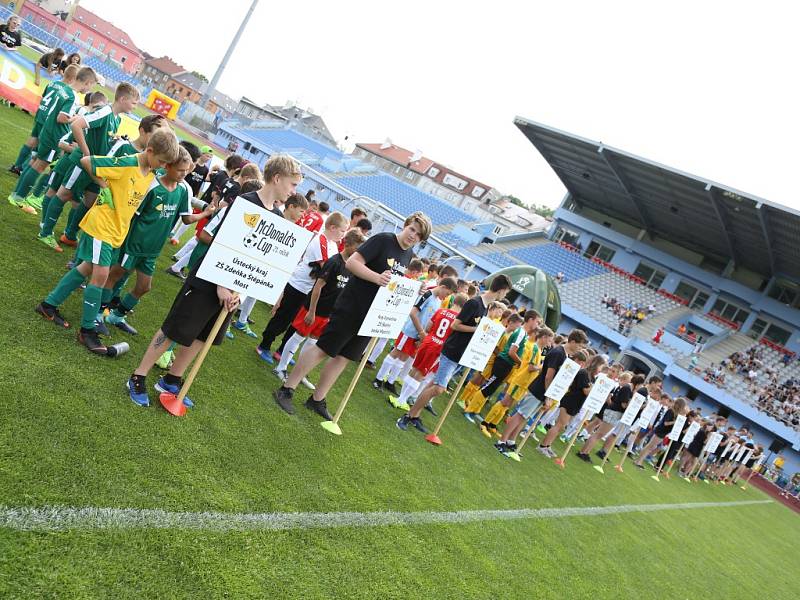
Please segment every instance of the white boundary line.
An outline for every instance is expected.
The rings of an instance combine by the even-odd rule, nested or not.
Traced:
[[[151,509],[83,508],[56,506],[14,508],[0,505],[0,528],[22,531],[52,531],[78,529],[88,530],[111,529],[173,529],[229,531],[277,530],[434,524],[456,524],[492,520],[547,519],[710,508],[732,507],[774,503],[770,500],[745,501],[577,507],[501,510],[482,510],[442,512],[415,512],[249,513],[191,512],[172,512]]]

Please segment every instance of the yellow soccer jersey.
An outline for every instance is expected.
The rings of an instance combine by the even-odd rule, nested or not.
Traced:
[[[532,365],[541,367],[542,359],[541,351],[536,343],[528,340],[522,360],[522,364],[513,370],[509,383],[510,386],[516,386],[526,391],[528,387],[537,376],[540,371],[531,372],[528,367]]]
[[[154,173],[142,174],[138,160],[138,154],[120,157],[91,156],[92,171],[94,175],[107,181],[111,195],[111,201],[98,201],[87,213],[80,224],[80,228],[94,238],[108,243],[116,249],[122,245],[127,235],[131,220],[154,179]]]
[[[511,334],[512,333],[505,332],[501,337],[496,346],[495,351],[490,357],[481,375],[484,379],[488,379],[491,375],[493,366],[496,356],[500,349],[504,348]]]

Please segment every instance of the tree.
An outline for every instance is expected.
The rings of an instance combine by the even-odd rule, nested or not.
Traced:
[[[525,203],[520,199],[512,195],[508,195],[503,198],[514,204],[528,209],[535,214],[545,218],[552,218],[554,213],[554,209],[545,205],[539,205],[533,204],[529,205]]]
[[[202,81],[206,83],[210,82],[209,81],[208,78],[201,73],[200,73],[196,71],[192,71],[192,75],[193,75]]]

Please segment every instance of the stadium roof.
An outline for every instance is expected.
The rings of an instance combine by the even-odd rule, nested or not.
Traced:
[[[800,281],[800,212],[697,176],[691,175],[620,150],[522,118],[517,116],[515,123],[548,162],[578,205],[593,209],[679,245],[724,262],[732,258],[735,263],[762,275],[782,274]]]

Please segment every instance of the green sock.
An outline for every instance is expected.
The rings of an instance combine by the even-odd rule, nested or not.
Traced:
[[[83,299],[81,325],[82,329],[94,330],[96,326],[96,319],[98,314],[103,293],[103,288],[88,284],[84,291]]]
[[[34,184],[30,192],[31,195],[37,197],[41,196],[43,193],[49,177],[49,173],[46,172],[39,175]]]
[[[134,296],[130,293],[127,293],[120,303],[118,307],[113,310],[115,316],[119,317],[123,317],[135,307],[138,303],[139,299]]]
[[[114,287],[112,291],[112,298],[121,296],[121,292],[128,280],[130,276],[130,272],[126,272],[117,282]]]
[[[101,302],[102,306],[107,306],[111,300],[113,296],[113,289],[104,287],[103,286],[102,291]]]
[[[30,166],[29,166],[21,174],[14,193],[23,198],[27,195],[35,183],[38,176],[41,174]]]
[[[27,146],[23,144],[20,150],[17,158],[14,165],[20,169],[23,169],[26,162],[29,158],[33,150]]]
[[[57,307],[61,305],[71,293],[79,287],[85,278],[77,269],[73,269],[64,275],[56,286],[46,298],[45,301],[49,305]]]
[[[52,235],[56,224],[58,221],[64,208],[65,203],[57,198],[53,198],[49,203],[46,216],[43,220],[40,232],[40,237],[46,237]]]
[[[83,202],[79,202],[77,207],[73,206],[70,211],[67,224],[64,232],[65,236],[71,240],[76,240],[80,223],[88,211],[88,209]]]
[[[49,196],[45,193],[42,203],[40,218],[40,231],[46,218],[46,214],[48,209],[48,207],[51,201],[56,196]]]

